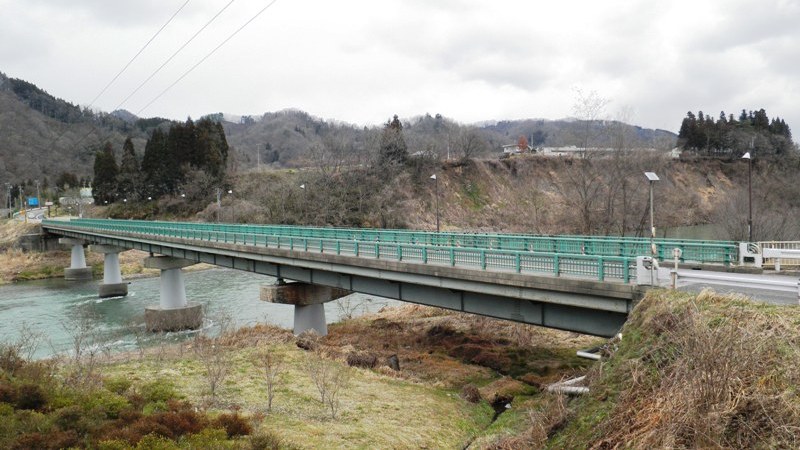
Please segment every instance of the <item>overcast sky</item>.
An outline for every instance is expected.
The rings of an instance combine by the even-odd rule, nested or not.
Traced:
[[[122,103],[159,66],[230,1],[191,0],[117,81],[92,106],[108,112],[120,107],[140,115],[184,119],[214,112],[255,115],[293,107],[323,118],[363,125],[382,124],[394,114],[404,117],[438,113],[464,123],[491,120],[535,118],[559,119],[573,115],[577,88],[610,99],[604,115],[647,127],[677,131],[686,112],[700,110],[717,117],[721,110],[738,115],[739,110],[765,108],[770,117],[781,116],[800,134],[800,0],[703,0],[658,2],[651,0],[470,1],[448,0],[279,0],[156,101],[144,107],[272,0],[237,0],[135,94]],[[35,83],[53,95],[80,105],[87,105],[186,0],[0,0],[0,72]]]

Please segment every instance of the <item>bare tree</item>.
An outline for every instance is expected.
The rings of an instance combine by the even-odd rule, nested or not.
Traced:
[[[605,108],[610,102],[610,100],[600,96],[596,91],[591,91],[586,93],[580,88],[575,88],[575,102],[573,105],[573,113],[580,122],[580,146],[583,150],[583,157],[586,158],[589,153],[589,149],[597,143],[597,138],[602,135],[603,129],[597,121],[601,119],[605,113]]]
[[[320,394],[320,402],[330,410],[332,419],[336,419],[340,406],[340,393],[349,385],[350,377],[350,372],[348,367],[324,358],[319,352],[315,352],[309,356],[306,365],[306,371]]]
[[[267,411],[271,411],[274,397],[275,389],[280,380],[280,376],[283,370],[283,357],[270,348],[267,348],[257,355],[257,363],[262,371],[267,387]]]
[[[486,141],[474,127],[469,127],[459,131],[458,137],[456,143],[457,147],[461,154],[463,159],[469,159],[474,157],[481,153],[485,152],[488,146]]]
[[[222,342],[222,338],[229,329],[231,325],[231,317],[225,312],[221,312],[218,316],[219,335],[212,337],[200,333],[194,338],[192,347],[195,354],[205,369],[205,375],[211,397],[216,398],[219,388],[227,376],[230,363],[230,357],[228,349]]]

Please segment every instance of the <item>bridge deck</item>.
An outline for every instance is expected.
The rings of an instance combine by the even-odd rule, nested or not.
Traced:
[[[342,288],[357,292],[543,326],[609,337],[619,330],[636,301],[643,295],[643,289],[621,280],[608,282],[608,264],[617,262],[617,272],[624,273],[629,264],[628,258],[541,254],[526,252],[430,246],[374,243],[321,239],[182,229],[148,228],[141,224],[126,224],[122,221],[111,221],[102,225],[80,221],[45,221],[42,226],[50,233],[84,239],[90,242],[114,245],[293,280]],[[595,262],[595,270],[588,280],[580,268],[575,277],[535,275],[536,259],[524,260],[523,252],[555,265],[561,276],[574,267],[580,267]],[[607,280],[597,281],[598,272]]]

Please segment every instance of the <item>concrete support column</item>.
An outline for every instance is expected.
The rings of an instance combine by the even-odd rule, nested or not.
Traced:
[[[59,244],[67,245],[71,245],[71,263],[70,267],[64,269],[64,275],[66,280],[74,281],[91,280],[92,278],[92,270],[86,264],[84,250],[85,241],[80,239],[68,238],[59,238]]]
[[[201,305],[187,302],[182,268],[196,264],[196,262],[178,258],[163,256],[145,258],[144,267],[157,269],[161,270],[160,283],[160,304],[156,306],[150,306],[145,308],[145,321],[147,329],[151,331],[173,331],[187,329],[195,329],[201,327],[203,318]]]
[[[353,292],[342,289],[299,282],[281,283],[273,285],[265,285],[261,287],[260,300],[269,302],[294,305],[294,322],[293,333],[297,335],[309,330],[313,330],[321,336],[327,335],[327,327],[324,308],[324,303],[335,300],[341,297],[351,294]]]
[[[91,245],[89,250],[104,254],[104,267],[103,282],[99,287],[99,297],[103,298],[121,296],[126,296],[128,292],[128,285],[122,279],[119,261],[119,253],[126,250],[125,248],[108,245]]]

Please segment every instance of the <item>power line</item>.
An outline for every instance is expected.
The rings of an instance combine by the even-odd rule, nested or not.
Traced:
[[[278,1],[277,0],[273,0],[259,11],[240,27],[236,30],[210,52],[190,68],[175,81],[166,88],[136,113],[136,116],[140,114],[152,104],[178,83],[219,49],[266,10]]]
[[[117,110],[124,104],[134,95],[180,52],[190,43],[204,30],[222,14],[235,0],[231,0],[218,12],[189,39],[179,48],[146,79],[132,92],[114,109]]]
[[[180,12],[189,2],[191,0],[186,0],[175,12],[157,31],[144,45],[127,63],[113,78],[96,96],[89,104],[89,109],[106,91],[127,69],[138,57],[153,41]],[[52,147],[70,130],[68,128],[58,135],[47,147]],[[96,127],[90,123],[92,130],[81,138],[78,142],[72,145],[77,146],[94,131],[96,131]]]
[[[100,92],[90,103],[89,107],[91,107],[106,90],[113,84],[149,45],[179,13],[189,2],[191,0],[186,0],[170,18],[161,27],[133,57],[128,62]]]
[[[188,40],[179,48],[130,94],[118,105],[113,110],[117,110],[134,95],[181,51],[228,8],[235,0],[231,0],[220,10]],[[73,144],[76,147],[82,143],[85,139],[98,130],[94,124],[90,124],[92,129],[81,137],[77,142]],[[156,37],[160,32],[185,6],[189,0],[187,0],[162,28],[156,33]],[[155,37],[153,37],[131,61],[143,51]],[[66,132],[57,138],[56,141],[62,137]]]

